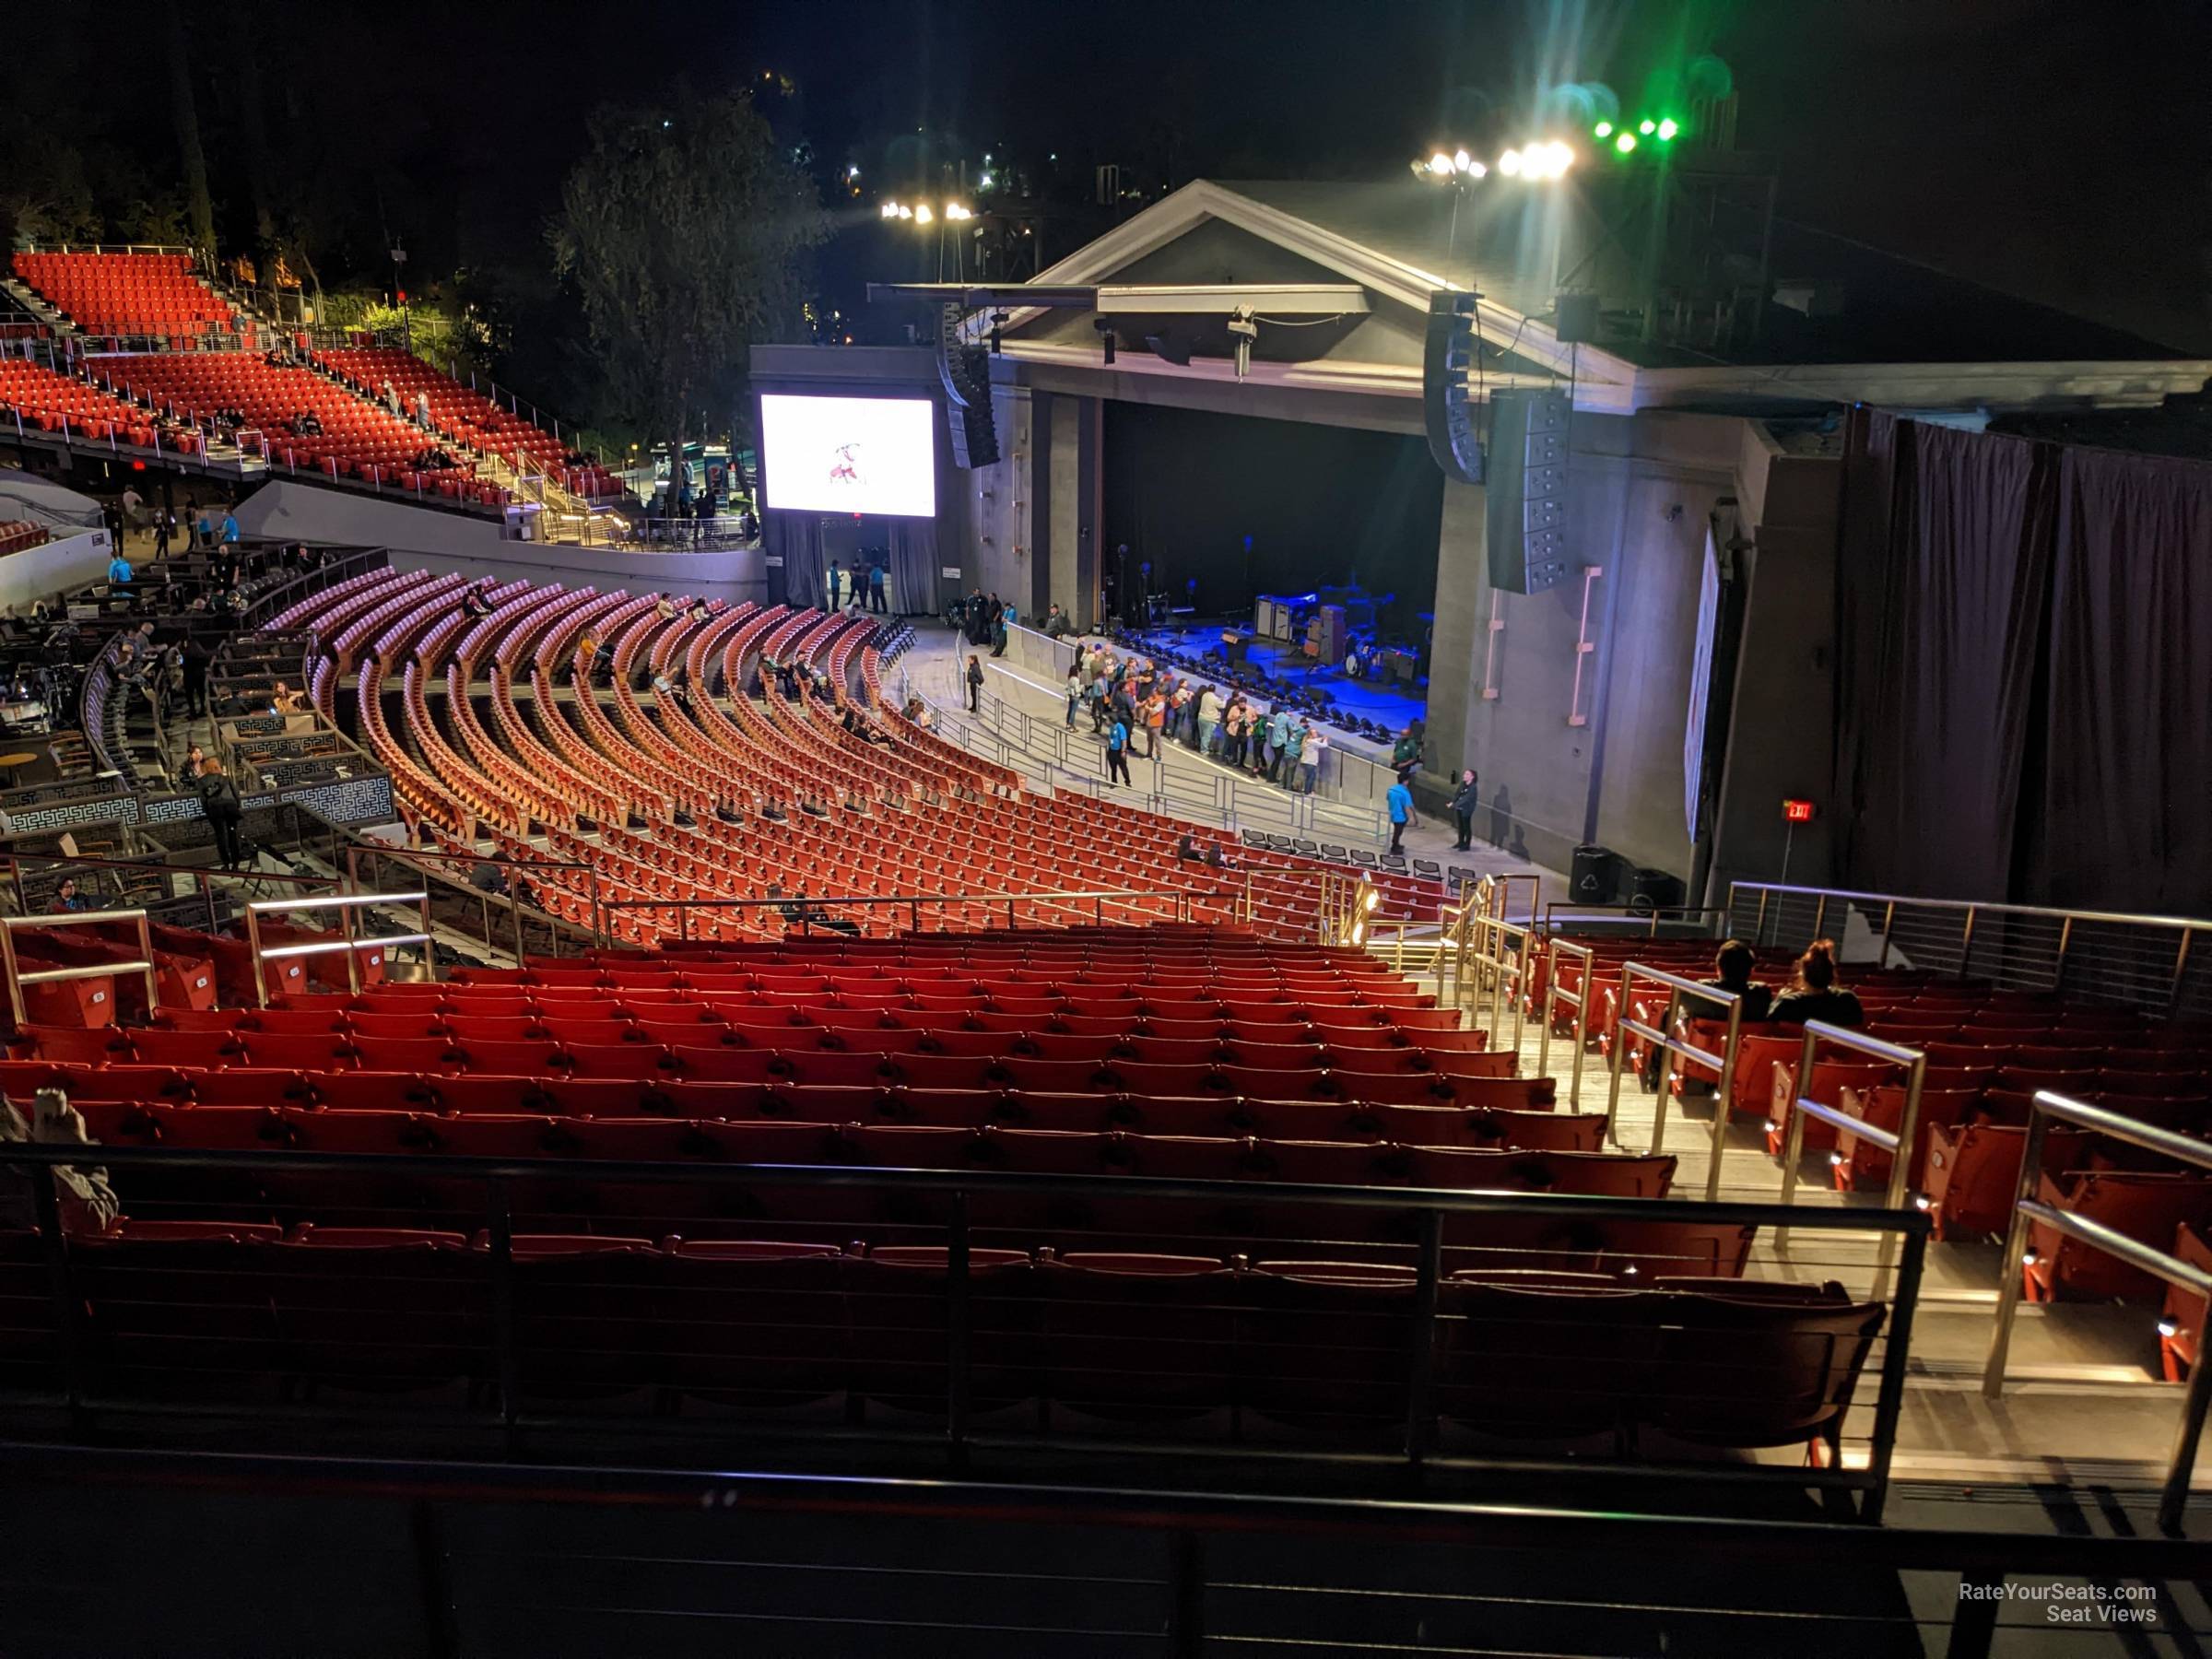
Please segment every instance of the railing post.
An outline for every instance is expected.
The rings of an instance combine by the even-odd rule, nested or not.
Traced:
[[[1878,1524],[1884,1512],[1903,1396],[1912,1333],[1923,1276],[1927,1237],[1925,1230],[1915,1227],[1907,1233],[1896,1295],[1891,1304],[1870,1444],[1868,1471],[1872,1483],[1860,1502],[1860,1520],[1868,1524]]]
[[[73,1418],[82,1410],[82,1351],[81,1304],[75,1290],[69,1250],[62,1221],[54,1165],[29,1165],[27,1171],[33,1184],[34,1210],[49,1267],[51,1290],[60,1343],[65,1398]]]
[[[516,1439],[519,1405],[519,1362],[512,1243],[512,1205],[508,1181],[495,1176],[487,1180],[488,1237],[496,1373],[500,1392],[502,1424],[511,1447]]]
[[[2194,929],[2183,927],[2173,967],[2169,1003],[2169,1018],[2179,1014]]]
[[[1722,1166],[1733,1105],[1733,1084],[1740,1041],[1743,1005],[1740,996],[1729,1004],[1726,1036],[1722,1057],[1721,1074],[1716,1088],[1706,1191],[1706,1201],[1712,1203],[1719,1201]]]
[[[2026,1247],[2031,1223],[2021,1205],[2034,1196],[2040,1185],[2046,1141],[2052,1120],[2038,1101],[2031,1100],[2022,1151],[2020,1178],[2014,1194],[2006,1239],[1999,1261],[1998,1301],[1983,1374],[1983,1394],[1991,1401],[2001,1397],[2014,1317],[2022,1293]],[[1907,1150],[1900,1143],[1900,1156]]]
[[[963,1191],[952,1194],[947,1244],[947,1434],[948,1449],[956,1467],[965,1463],[967,1425],[970,1404],[971,1254],[968,1194]]]
[[[2063,920],[2053,966],[2053,991],[2063,991],[2065,978],[2065,967],[2075,919],[2069,914]]]
[[[1754,930],[1755,943],[1764,943],[1765,926],[1771,889],[1761,887],[1759,894],[1759,904]]]
[[[1977,912],[1976,906],[1969,905],[1965,912],[1961,942],[1961,951],[1958,976],[1962,982],[1968,978]]]
[[[1793,1205],[1798,1182],[1806,1114],[1796,1110],[1794,1102],[1799,1098],[1809,1098],[1810,1079],[1817,1054],[1818,1036],[1808,1026],[1803,1032],[1799,1058],[1791,1090],[1791,1104],[1784,1132],[1780,1201],[1785,1206]],[[1776,1241],[1778,1250],[1786,1249],[1790,1230],[1779,1229]]]
[[[1410,1335],[1409,1386],[1405,1442],[1406,1460],[1418,1470],[1425,1460],[1434,1412],[1437,1324],[1442,1226],[1441,1213],[1430,1207],[1421,1213],[1414,1315]]]
[[[1877,958],[1877,971],[1886,970],[1893,936],[1896,908],[1896,901],[1892,899],[1886,905],[1882,929],[1883,937],[1880,951]]]
[[[2191,1368],[2181,1421],[2178,1425],[2157,1515],[2159,1529],[2171,1535],[2179,1535],[2183,1529],[2183,1521],[2208,1407],[2212,1403],[2212,1363],[2197,1363]]]
[[[1618,1104],[1620,1088],[1622,1058],[1626,1046],[1627,1034],[1620,1022],[1626,1018],[1631,975],[1625,964],[1622,970],[1619,997],[1609,1051],[1610,1073],[1605,1138],[1618,1147]],[[1590,974],[1586,970],[1583,994],[1587,998],[1594,994]]]

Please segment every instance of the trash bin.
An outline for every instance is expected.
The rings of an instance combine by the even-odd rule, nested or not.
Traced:
[[[1605,905],[1615,902],[1618,890],[1620,860],[1610,850],[1593,844],[1583,844],[1573,851],[1571,871],[1571,899],[1576,904]]]
[[[1678,909],[1683,901],[1683,883],[1665,870],[1653,867],[1639,867],[1633,872],[1629,904],[1631,913],[1647,917],[1655,910]]]

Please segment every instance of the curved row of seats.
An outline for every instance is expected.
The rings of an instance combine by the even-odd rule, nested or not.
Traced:
[[[868,624],[780,606],[709,607],[703,621],[651,597],[517,584],[492,592],[492,614],[475,621],[452,611],[453,578],[388,577],[297,608],[285,621],[318,630],[329,662],[359,665],[360,729],[414,816],[455,852],[483,841],[519,857],[547,851],[599,870],[596,914],[591,880],[549,870],[532,877],[533,899],[553,914],[643,943],[680,931],[721,940],[778,936],[786,920],[773,911],[725,905],[676,912],[681,900],[758,900],[771,880],[818,898],[989,891],[1004,885],[1009,859],[1050,874],[1034,884],[1065,889],[1149,888],[1190,893],[1210,919],[1250,911],[1254,924],[1281,937],[1311,934],[1320,866],[1275,854],[1252,854],[1249,874],[1210,871],[1174,857],[1182,832],[1238,853],[1226,834],[1088,799],[1025,794],[1014,774],[956,753],[873,699]],[[762,696],[761,665],[794,661],[864,672],[830,698]],[[1090,900],[1100,921],[1172,919],[1178,900]],[[1393,909],[1415,914],[1441,897],[1435,884],[1386,877]],[[875,934],[911,926],[913,915],[887,907],[853,907],[840,918]],[[690,677],[687,698],[647,700],[634,681],[681,665]],[[894,738],[893,751],[842,729],[847,702]],[[999,916],[982,904],[932,915],[934,925],[986,926]],[[615,657],[611,696],[593,691],[592,655],[604,645]],[[390,720],[380,701],[396,672],[402,720]],[[426,693],[433,682],[445,687],[441,724]],[[1030,913],[1023,922],[1075,920],[1068,914]],[[488,723],[474,700],[488,685]]]
[[[1177,1432],[1206,1439],[1368,1439],[1403,1432],[1416,1363],[1411,1270],[1387,1265],[1196,1253],[982,1248],[970,1257],[967,1407],[1047,1432]],[[512,1406],[667,1413],[692,1402],[849,1419],[870,1412],[942,1419],[948,1386],[947,1253],[939,1245],[846,1246],[650,1236],[586,1239],[524,1233],[512,1241]],[[1439,1284],[1432,1342],[1434,1430],[1445,1441],[1591,1442],[1618,1455],[1685,1443],[1742,1449],[1825,1441],[1831,1451],[1884,1313],[1831,1284],[1792,1288],[1665,1280],[1631,1288],[1595,1277],[1452,1272]],[[242,1403],[331,1393],[405,1395],[464,1383],[488,1411],[500,1396],[491,1240],[458,1231],[240,1224],[152,1227],[81,1247],[82,1334],[95,1391]],[[17,1382],[48,1380],[57,1369],[59,1335],[31,1301],[0,1359],[0,1377]],[[26,1235],[0,1235],[0,1270],[36,1262]],[[189,1286],[194,1318],[178,1320],[173,1302]]]

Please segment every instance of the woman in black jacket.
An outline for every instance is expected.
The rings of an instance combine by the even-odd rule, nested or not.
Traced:
[[[1847,1028],[1860,1028],[1865,1022],[1863,1008],[1855,994],[1836,985],[1835,945],[1831,939],[1815,940],[1797,961],[1794,982],[1774,1000],[1768,1017],[1771,1023],[1801,1025],[1812,1020]]]

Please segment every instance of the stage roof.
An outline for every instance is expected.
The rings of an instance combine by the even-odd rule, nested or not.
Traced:
[[[1771,303],[1758,345],[1727,352],[1608,336],[1601,344],[1562,345],[1550,325],[1558,291],[1594,291],[1609,310],[1633,297],[1634,274],[1623,228],[1600,217],[1618,206],[1601,191],[1483,185],[1468,193],[1453,223],[1453,194],[1407,177],[1378,182],[1193,181],[1041,272],[1032,286],[1043,304],[1023,308],[998,287],[992,303],[1009,307],[1003,348],[1011,371],[1057,390],[1224,406],[1230,395],[1280,416],[1418,429],[1422,338],[1430,296],[1439,288],[1477,289],[1491,385],[1572,379],[1577,406],[1622,413],[1648,407],[1743,413],[1856,401],[1929,410],[2147,406],[2205,386],[2212,362],[1780,219],[1773,225]],[[1116,365],[1107,366],[1084,298],[1279,285],[1318,293],[1357,283],[1369,304],[1310,326],[1265,315],[1246,381],[1203,338],[1181,364],[1124,344]]]

